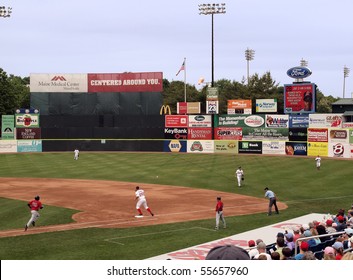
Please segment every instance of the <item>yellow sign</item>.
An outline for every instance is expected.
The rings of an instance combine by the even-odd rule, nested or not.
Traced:
[[[171,140],[169,144],[169,149],[170,147],[171,152],[179,152],[182,147],[181,143],[177,140]]]
[[[169,105],[162,105],[160,109],[160,115],[171,115],[171,110]]]

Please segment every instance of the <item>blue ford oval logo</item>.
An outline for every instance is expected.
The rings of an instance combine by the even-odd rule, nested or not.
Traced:
[[[300,79],[305,78],[311,75],[312,74],[311,70],[305,67],[292,67],[294,68],[290,68],[287,72],[287,75],[292,78],[296,79]]]

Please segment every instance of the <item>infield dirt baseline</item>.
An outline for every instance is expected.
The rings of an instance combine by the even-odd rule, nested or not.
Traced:
[[[124,228],[208,219],[215,218],[214,206],[216,197],[221,195],[226,205],[225,211],[227,216],[245,215],[251,213],[266,213],[268,202],[265,198],[257,198],[244,195],[208,190],[166,185],[148,184],[141,184],[146,192],[148,202],[155,212],[155,217],[147,216],[148,212],[144,212],[145,217],[138,219],[134,217],[136,215],[134,191],[135,187],[139,183],[98,180],[94,180],[38,178],[0,178],[0,196],[20,200],[27,201],[35,194],[41,194],[43,204],[73,209],[80,211],[72,216],[76,223],[61,225],[40,227],[40,221],[35,229],[31,228],[27,233],[44,232],[92,227]],[[0,236],[5,236],[5,232],[10,236],[17,233],[13,231],[0,231]],[[286,204],[278,202],[279,210],[287,208]],[[194,211],[187,210],[192,204]],[[68,201],[67,197],[73,198]],[[44,209],[42,215],[46,214]]]

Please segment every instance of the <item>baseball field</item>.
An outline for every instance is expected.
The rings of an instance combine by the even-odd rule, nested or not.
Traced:
[[[152,153],[81,153],[78,161],[73,160],[73,153],[66,153],[0,154],[0,260],[50,260],[54,259],[71,260],[117,260],[144,259],[218,239],[310,213],[336,213],[340,208],[349,209],[353,203],[352,180],[353,160],[323,158],[320,172],[316,170],[314,157],[302,157],[246,155]],[[24,233],[24,226],[31,216],[26,203],[39,194],[44,207],[36,226]],[[144,218],[136,218],[134,190],[137,184],[145,190],[148,203],[156,216],[151,216],[144,210]],[[267,186],[277,194],[281,215],[266,216],[267,203],[262,190]],[[221,196],[225,204],[224,210],[228,229],[214,230],[215,217],[214,209],[217,196]],[[236,187],[234,172],[241,165],[245,173],[244,187]]]

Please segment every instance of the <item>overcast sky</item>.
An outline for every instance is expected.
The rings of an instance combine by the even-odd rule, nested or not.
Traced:
[[[190,0],[169,1],[165,0],[103,0],[97,1],[85,0],[0,0],[0,6],[12,7],[12,14],[10,18],[0,18],[0,67],[9,74],[25,77],[33,73],[109,73],[136,72],[163,72],[164,78],[183,81],[184,77],[183,72],[175,76],[186,56],[186,82],[197,86],[198,79],[203,76],[206,81],[211,81],[211,15],[199,15],[198,4],[205,3],[226,3],[226,14],[214,15],[215,69],[215,80],[226,79],[240,81],[248,75],[244,51],[248,48],[255,50],[254,60],[250,62],[250,74],[256,73],[262,75],[269,70],[275,81],[281,85],[292,83],[293,79],[286,75],[287,69],[299,65],[302,58],[308,61],[312,74],[307,80],[316,83],[325,96],[343,97],[343,69],[345,65],[352,70],[346,81],[345,97],[350,97],[353,93],[353,27],[352,20],[353,0],[298,0],[294,1],[278,0],[238,0],[218,2],[206,2]]]

